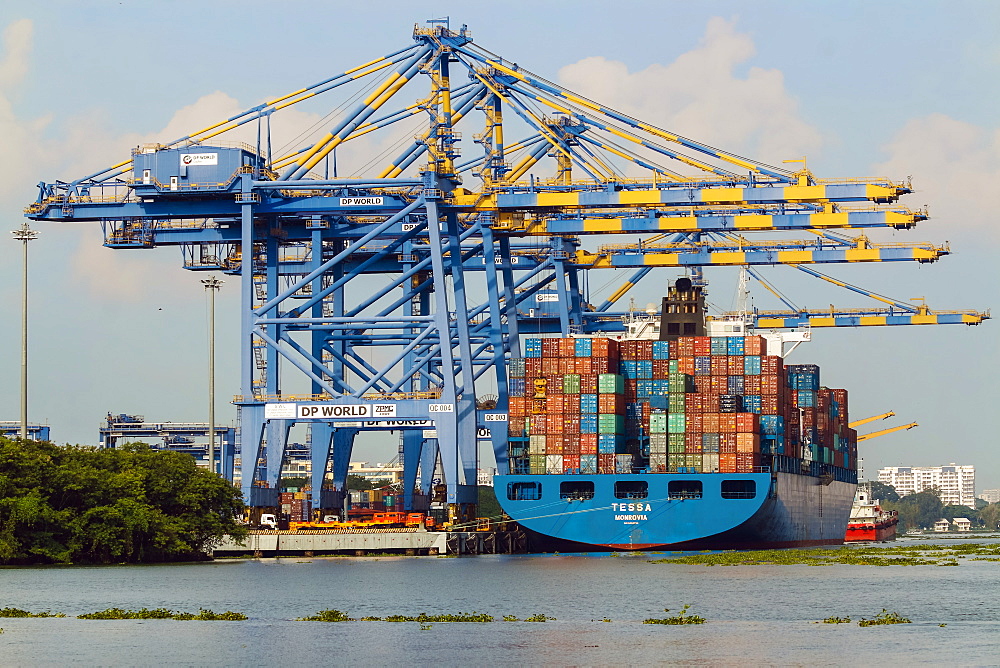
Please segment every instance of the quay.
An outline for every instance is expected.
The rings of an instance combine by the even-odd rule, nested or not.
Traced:
[[[447,532],[402,528],[398,529],[373,529],[336,531],[251,530],[245,539],[238,541],[228,536],[213,549],[213,556],[220,557],[245,556],[265,557],[286,556],[304,556],[308,557],[330,555],[368,556],[378,554],[396,554],[416,556],[498,554],[527,553],[527,538],[522,531],[491,531]]]

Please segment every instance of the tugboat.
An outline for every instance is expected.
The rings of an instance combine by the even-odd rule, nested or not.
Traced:
[[[872,500],[871,483],[859,483],[846,532],[845,542],[889,541],[895,539],[897,531],[898,517],[897,510],[882,510],[878,500]]]

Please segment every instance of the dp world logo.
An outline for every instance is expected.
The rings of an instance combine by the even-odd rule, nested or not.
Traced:
[[[182,166],[214,165],[218,164],[217,158],[218,154],[216,153],[200,153],[198,154],[185,154],[180,157]]]

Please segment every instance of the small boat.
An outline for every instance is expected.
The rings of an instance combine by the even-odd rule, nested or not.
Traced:
[[[857,488],[855,498],[846,532],[845,542],[886,541],[895,539],[897,530],[898,514],[896,510],[885,510],[879,505],[880,501],[872,499],[871,485],[867,483],[860,483]]]

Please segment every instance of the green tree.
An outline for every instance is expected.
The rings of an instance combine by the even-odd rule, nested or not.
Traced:
[[[57,446],[49,442],[18,441],[0,438],[0,563],[104,563],[160,561],[203,558],[214,542],[226,534],[241,535],[245,532],[236,520],[243,510],[241,494],[236,488],[210,471],[198,468],[193,458],[182,453],[153,451],[146,444],[127,444],[113,451],[84,447]]]
[[[972,509],[964,505],[944,505],[941,510],[941,517],[951,520],[957,517],[963,517],[969,519],[975,525],[980,525],[980,512]]]
[[[898,493],[892,485],[878,481],[870,481],[872,493],[872,498],[876,500],[880,500],[884,502],[891,502],[898,501],[900,498]]]
[[[347,490],[369,490],[381,488],[390,485],[391,481],[387,479],[382,479],[372,480],[363,476],[349,474],[347,477]]]
[[[493,518],[499,518],[502,514],[502,510],[497,500],[493,486],[481,486],[478,487],[478,513],[480,517]]]
[[[994,530],[1000,529],[1000,503],[993,503],[980,510],[980,520],[987,529]]]
[[[930,527],[934,522],[942,517],[942,504],[937,490],[932,489],[903,497],[898,501],[884,504],[886,508],[897,510],[899,514],[899,521],[906,529]]]

